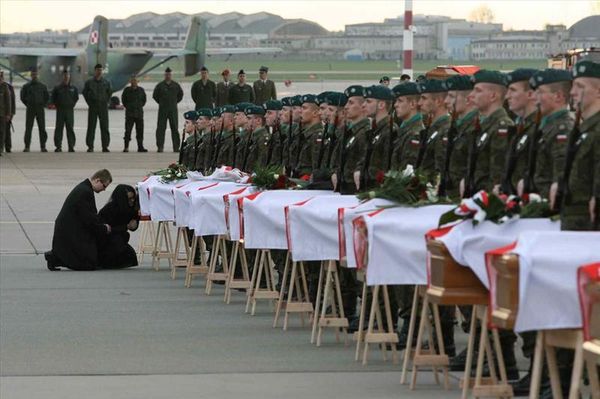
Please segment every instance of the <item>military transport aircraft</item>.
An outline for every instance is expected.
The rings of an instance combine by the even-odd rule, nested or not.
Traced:
[[[206,48],[207,22],[196,16],[191,18],[184,47],[180,49],[161,49],[151,50],[131,48],[121,49],[108,48],[108,20],[102,16],[96,16],[90,28],[88,43],[85,50],[73,48],[18,48],[0,47],[0,57],[8,58],[9,66],[0,63],[0,67],[4,68],[26,80],[30,80],[23,73],[36,66],[39,72],[39,79],[49,87],[53,87],[62,81],[62,73],[65,69],[71,71],[71,82],[81,91],[86,80],[93,76],[94,66],[101,63],[104,67],[104,76],[111,84],[113,91],[118,91],[126,86],[132,74],[141,76],[174,58],[182,57],[184,61],[184,75],[188,76],[196,74],[204,64],[207,55],[219,55],[279,53],[282,49],[276,48]],[[159,61],[143,70],[152,57],[159,57]]]

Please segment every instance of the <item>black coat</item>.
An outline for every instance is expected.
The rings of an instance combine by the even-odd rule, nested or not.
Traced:
[[[107,227],[101,223],[97,213],[93,189],[90,181],[87,179],[80,183],[69,193],[55,222],[52,244],[52,252],[60,261],[60,265],[75,270],[94,270],[98,268],[97,251],[97,238],[107,235]]]
[[[110,224],[111,228],[111,233],[100,238],[98,242],[98,251],[99,267],[103,269],[115,269],[129,267],[138,265],[136,251],[128,244],[130,236],[127,225],[130,221],[139,219],[137,210],[134,206],[128,209],[120,209],[118,205],[114,202],[109,202],[99,211],[99,217],[102,223]]]

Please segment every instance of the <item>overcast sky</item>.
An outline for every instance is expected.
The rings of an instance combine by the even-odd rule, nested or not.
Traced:
[[[235,11],[246,13],[265,11],[280,15],[285,18],[303,18],[317,22],[329,30],[343,30],[345,24],[383,21],[384,18],[401,15],[404,11],[404,0],[389,1],[369,0],[358,1],[352,0],[319,1],[315,0],[241,1],[220,0],[216,1],[197,0],[181,1],[164,1],[142,0],[131,1],[99,0],[92,1],[86,0],[0,0],[0,33],[39,31],[46,29],[59,29],[78,30],[92,22],[95,15],[102,15],[108,18],[125,18],[133,14],[149,11],[161,14],[177,11],[190,14],[205,11],[220,13]],[[600,13],[600,0],[496,0],[486,1],[464,0],[414,0],[414,13],[425,14],[446,15],[457,18],[467,18],[473,9],[483,4],[491,8],[495,16],[495,22],[503,23],[505,29],[541,29],[547,23],[563,23],[568,27],[580,19],[590,15]]]

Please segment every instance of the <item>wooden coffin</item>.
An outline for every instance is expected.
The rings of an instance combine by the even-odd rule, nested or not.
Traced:
[[[488,301],[488,291],[475,274],[470,268],[458,264],[451,256],[446,247],[442,242],[432,239],[427,242],[428,250],[430,254],[430,284],[427,290],[427,294],[432,302],[442,305],[487,305]]]
[[[519,265],[518,256],[514,254],[505,254],[500,256],[494,256],[491,260],[491,265],[496,271],[496,281],[495,300],[491,315],[492,323],[500,328],[513,330],[518,310],[519,302]]]

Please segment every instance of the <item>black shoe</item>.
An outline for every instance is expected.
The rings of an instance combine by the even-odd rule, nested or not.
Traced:
[[[11,153],[11,149],[5,149],[6,154],[7,153]]]
[[[107,153],[110,152],[108,148],[103,148],[102,151],[103,153]]]
[[[51,271],[59,271],[61,270],[56,263],[56,259],[53,254],[52,251],[48,251],[44,253],[44,257],[47,262],[47,268]]]
[[[68,152],[73,153],[71,152],[75,152],[74,148],[73,147],[69,147]]]
[[[61,148],[57,148],[53,151],[57,153],[59,152],[62,152],[62,149]]]
[[[158,153],[162,153],[164,151],[162,147],[161,149],[160,146],[157,150]]]
[[[518,381],[520,376],[519,377],[519,372],[516,365],[506,367],[507,380],[510,382],[513,381]],[[490,377],[490,371],[487,362],[485,362],[483,367],[482,374],[483,377]],[[475,361],[470,375],[474,378],[476,375],[476,359]],[[499,370],[496,364],[496,369],[499,378]]]
[[[139,147],[141,148],[138,148],[137,152],[144,153],[149,151],[145,148],[143,147]]]
[[[94,151],[95,150],[91,147],[88,147],[87,152],[89,153],[93,153]]]
[[[30,152],[30,148],[29,147],[25,147],[23,151],[24,152]]]
[[[347,328],[348,333],[353,333],[358,331],[359,327],[359,323],[360,321],[359,317],[357,317],[350,321],[349,319],[349,325],[348,330]],[[368,318],[365,318],[363,327],[363,331],[368,329]]]
[[[42,147],[41,150],[42,153],[45,153],[49,151],[44,147]]]
[[[462,351],[450,361],[449,367],[450,371],[454,371],[461,372],[465,370],[466,364],[467,354],[467,350],[466,348]],[[477,351],[475,349],[473,352],[473,364],[476,364],[477,355]]]
[[[179,149],[174,149],[173,152],[175,153],[179,153]]]
[[[513,389],[513,393],[515,397],[524,396],[529,396],[531,380],[531,375],[532,374],[528,373],[526,375],[517,381],[511,383],[512,389]]]

